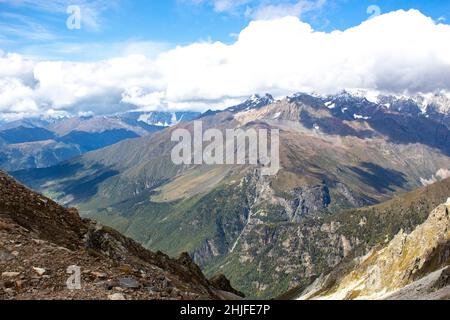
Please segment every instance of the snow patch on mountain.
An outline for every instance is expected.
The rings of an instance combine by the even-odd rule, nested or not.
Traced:
[[[176,113],[159,113],[151,112],[149,113],[145,113],[141,115],[138,117],[138,121],[151,125],[162,127],[168,127],[176,125],[182,120],[183,116],[182,114],[179,120],[177,117]]]
[[[362,98],[363,98],[373,103],[378,103],[378,97],[380,96],[380,92],[376,90],[355,89],[348,89],[344,91],[347,92],[353,96],[355,97]]]
[[[258,109],[271,104],[275,102],[275,100],[270,94],[266,94],[263,96],[257,95],[259,94],[254,94],[248,99],[242,103],[238,105],[229,108],[226,110],[232,112],[236,112],[249,111],[254,109]]]
[[[441,168],[435,173],[437,174],[432,175],[432,177],[428,179],[424,178],[420,178],[421,183],[425,186],[430,185],[437,182],[445,179],[450,178],[450,171],[449,169]]]

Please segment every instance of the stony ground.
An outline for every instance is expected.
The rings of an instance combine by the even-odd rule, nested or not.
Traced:
[[[36,239],[33,233],[17,225],[11,224],[8,220],[0,219],[0,268],[1,272],[0,289],[0,299],[200,299],[201,295],[179,289],[177,284],[161,269],[156,267],[138,268],[125,264],[115,263],[102,258],[89,255],[85,250],[73,251],[46,241]],[[71,274],[66,273],[68,266],[76,265],[81,268],[81,290],[68,290],[66,283]]]

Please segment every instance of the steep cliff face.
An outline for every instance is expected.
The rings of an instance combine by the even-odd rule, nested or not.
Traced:
[[[77,210],[64,208],[47,198],[33,192],[18,183],[8,176],[0,172],[0,299],[217,299],[234,295],[223,291],[232,287],[228,283],[228,287],[218,286],[229,280],[209,282],[187,254],[183,254],[177,259],[172,259],[160,252],[154,253],[145,249],[134,241],[109,228],[102,226],[91,220],[79,218]],[[72,290],[65,285],[70,276],[66,270],[74,265],[80,272],[80,287]]]
[[[345,267],[349,272],[342,272],[342,268],[318,279],[300,295],[300,299],[436,299],[450,299],[450,283],[448,275],[450,271],[450,197],[446,204],[442,204],[433,210],[426,221],[409,234],[401,230],[386,246],[379,248],[375,248],[363,257],[356,258]]]

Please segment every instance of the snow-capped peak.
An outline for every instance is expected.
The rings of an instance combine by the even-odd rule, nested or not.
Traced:
[[[364,98],[370,102],[375,103],[377,103],[380,95],[380,92],[376,90],[358,89],[347,89],[346,92],[351,95],[355,97],[362,98]]]
[[[252,95],[249,99],[248,101],[256,105],[257,104],[259,104],[264,103],[269,104],[274,102],[274,99],[272,95],[266,93],[264,96],[261,96],[257,94]]]
[[[182,120],[182,115],[179,120],[176,113],[162,112],[151,112],[147,113],[144,113],[139,116],[138,121],[151,125],[163,127],[168,127],[173,126],[177,124]]]
[[[273,103],[275,101],[272,95],[268,94],[263,95],[265,96],[260,96],[259,94],[255,94],[241,104],[229,108],[226,110],[233,112],[250,111],[248,110],[260,108]]]
[[[431,110],[442,114],[449,115],[450,113],[450,94],[443,92],[435,92],[437,93],[423,94],[419,94],[412,98],[419,106],[424,114]]]

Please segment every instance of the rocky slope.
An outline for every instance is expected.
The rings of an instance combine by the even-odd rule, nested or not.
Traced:
[[[277,175],[262,177],[258,166],[240,165],[215,166],[199,165],[174,165],[170,158],[172,148],[171,133],[178,128],[193,130],[192,122],[182,123],[149,136],[118,144],[48,169],[16,172],[15,176],[28,185],[65,204],[78,207],[82,215],[94,218],[121,231],[151,249],[162,250],[172,256],[188,251],[209,276],[218,272],[226,274],[238,288],[254,297],[273,297],[289,289],[306,284],[313,277],[332,268],[361,243],[364,248],[405,226],[411,227],[423,222],[421,213],[402,221],[397,214],[390,224],[377,224],[368,218],[375,231],[364,228],[356,229],[338,219],[342,210],[367,206],[385,201],[397,194],[413,190],[425,184],[445,178],[450,165],[450,136],[448,127],[441,122],[421,114],[414,116],[347,93],[326,97],[299,94],[276,102],[269,96],[255,96],[242,104],[220,112],[208,112],[201,117],[204,129],[215,128],[223,131],[230,128],[249,129],[272,128],[280,130],[280,157],[282,168]],[[365,223],[341,216],[357,225]],[[364,234],[354,234],[355,230],[367,230]],[[346,225],[340,232],[336,223]],[[435,206],[447,199],[439,198]]]
[[[274,214],[279,211],[273,210],[273,214],[264,214],[268,211],[254,211],[233,249],[224,257],[220,257],[208,266],[207,272],[211,273],[222,272],[228,276],[233,283],[239,284],[238,288],[248,288],[246,293],[266,297],[274,297],[289,289],[298,293],[314,279],[333,270],[342,262],[365,254],[377,246],[393,239],[400,230],[411,232],[418,225],[424,222],[431,210],[446,200],[450,192],[450,179],[445,180],[395,198],[385,203],[375,206],[346,210],[330,215],[307,216],[296,222],[284,221]],[[252,291],[252,287],[259,290]]]
[[[402,230],[387,244],[373,249],[365,255],[357,258],[339,267],[328,275],[319,277],[314,283],[303,292],[299,299],[437,299],[450,299],[450,197],[447,202],[434,209],[426,221],[409,234]]]
[[[229,290],[239,294],[231,286],[227,279],[219,276],[209,282],[187,254],[183,254],[176,261],[159,252],[155,253],[148,251],[132,240],[125,237],[113,230],[102,226],[93,221],[80,218],[76,209],[65,209],[51,200],[29,190],[16,182],[10,177],[0,172],[0,299],[110,299],[114,300],[131,299],[216,299],[239,296],[223,290]],[[65,285],[70,276],[67,272],[69,266],[80,267],[82,288],[71,290]]]

